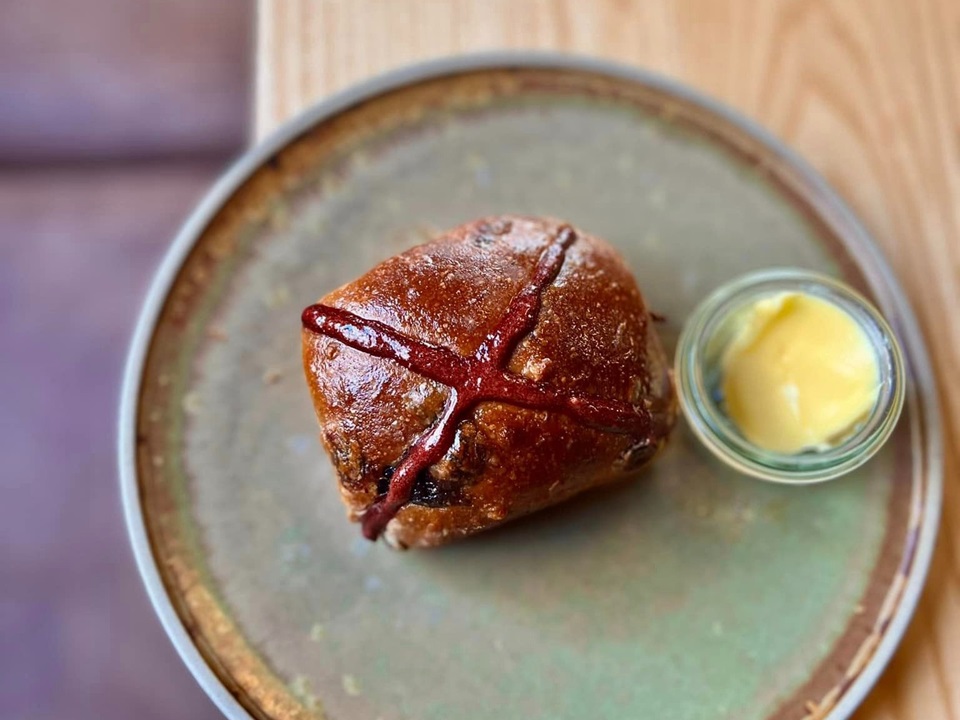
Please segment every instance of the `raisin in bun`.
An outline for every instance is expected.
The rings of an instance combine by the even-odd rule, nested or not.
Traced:
[[[397,548],[434,546],[486,529],[567,499],[587,489],[633,476],[663,445],[676,417],[676,400],[668,363],[638,286],[619,254],[606,242],[552,219],[506,216],[476,220],[389,259],[304,311],[302,340],[305,371],[325,446],[337,470],[341,495],[351,519],[361,521],[367,538],[381,536]]]

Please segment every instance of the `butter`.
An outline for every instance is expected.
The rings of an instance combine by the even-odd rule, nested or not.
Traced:
[[[734,336],[722,355],[722,388],[727,414],[746,438],[758,446],[771,451],[790,454],[810,449],[825,449],[845,437],[875,407],[880,387],[880,369],[870,339],[860,325],[839,306],[815,296],[798,292],[783,292],[756,302],[737,315]]]

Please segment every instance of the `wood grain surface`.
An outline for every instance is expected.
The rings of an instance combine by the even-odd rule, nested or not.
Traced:
[[[900,649],[856,718],[860,720],[960,720],[960,375],[960,323],[953,317],[960,309],[960,2],[953,0],[502,0],[259,0],[255,127],[261,136],[309,104],[370,75],[429,57],[504,47],[562,50],[604,57],[658,71],[715,96],[763,124],[806,157],[848,201],[882,246],[910,298],[930,348],[941,397],[945,440],[945,493],[942,526],[928,582],[916,616]]]
[[[118,2],[114,0],[3,0],[0,4],[0,162],[4,165],[123,162],[214,159],[232,155],[248,139],[249,117],[241,110],[248,105],[253,3],[234,0],[164,0],[160,2]]]
[[[152,609],[133,560],[118,497],[115,437],[119,382],[134,323],[149,280],[180,222],[224,168],[226,157],[198,162],[69,164],[64,162],[3,168],[4,154],[0,151],[0,354],[5,372],[0,373],[0,458],[0,548],[0,718],[94,720],[215,720],[222,717],[182,664]]]
[[[234,0],[170,0],[132,3],[115,0],[0,0],[0,376],[0,718],[94,720],[223,720],[167,639],[136,569],[122,515],[116,471],[116,435],[119,382],[135,322],[148,283],[178,226],[249,137],[253,3]]]

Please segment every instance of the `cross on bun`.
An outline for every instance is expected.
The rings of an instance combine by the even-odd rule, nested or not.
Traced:
[[[423,547],[444,544],[557,503],[588,489],[635,475],[664,444],[676,418],[676,398],[668,363],[638,286],[619,254],[607,243],[556,220],[502,215],[470,222],[383,262],[358,279],[334,291],[303,311],[302,345],[305,374],[321,428],[321,437],[337,471],[341,495],[351,519],[360,521],[368,539],[381,536],[394,547]]]

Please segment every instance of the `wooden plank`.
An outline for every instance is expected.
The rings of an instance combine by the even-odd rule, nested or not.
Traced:
[[[0,678],[0,718],[184,718],[204,720],[223,718],[189,673],[163,631],[136,572],[118,498],[115,437],[118,385],[133,326],[149,281],[179,224],[222,170],[223,161],[197,163],[123,164],[0,171],[0,332],[5,372],[0,373],[0,452],[4,490],[0,516],[3,657]]]
[[[66,2],[59,0],[4,0],[0,6],[0,160],[3,164],[116,159],[216,157],[234,152],[249,139],[253,3],[234,0],[172,0],[128,3],[105,0]]]
[[[558,49],[604,57],[663,72],[725,101],[768,127],[801,153],[841,192],[880,242],[905,287],[931,349],[943,407],[946,457],[943,523],[930,577],[916,618],[891,665],[857,716],[858,720],[955,720],[960,717],[960,542],[960,387],[955,372],[960,363],[960,323],[951,317],[960,307],[960,3],[950,0],[795,0],[779,2],[740,0],[454,0],[439,2],[411,0],[259,0],[256,124],[260,136],[319,98],[371,75],[416,60],[462,52],[506,48]]]

